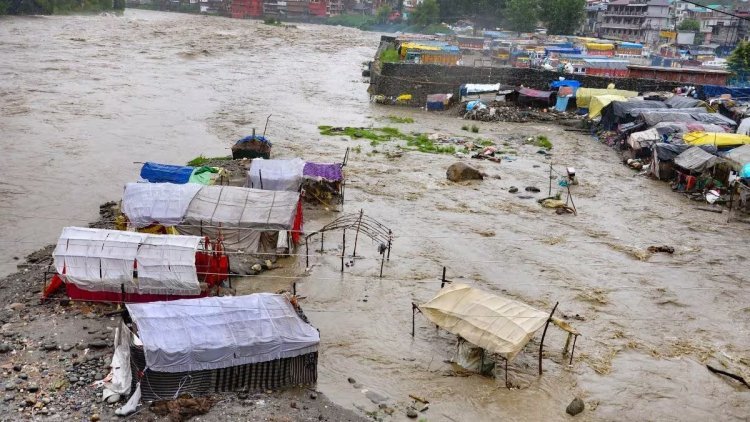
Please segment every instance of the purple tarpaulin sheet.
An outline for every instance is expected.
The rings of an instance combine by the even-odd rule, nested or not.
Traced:
[[[339,181],[343,180],[342,170],[340,164],[317,163],[307,162],[304,167],[303,172],[303,176],[306,178],[321,178],[328,181]]]

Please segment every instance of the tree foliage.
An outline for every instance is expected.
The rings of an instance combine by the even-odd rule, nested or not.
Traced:
[[[586,0],[541,0],[540,5],[541,9],[540,14],[541,19],[545,22],[547,29],[547,33],[553,35],[573,35],[578,31],[582,22],[585,17]]]
[[[444,22],[455,22],[462,19],[467,19],[475,22],[484,27],[495,27],[499,25],[502,18],[505,7],[506,0],[438,0],[440,8],[440,19]]]
[[[387,5],[383,5],[377,9],[376,13],[377,23],[382,24],[386,22],[391,12],[391,8]]]
[[[727,64],[729,69],[738,75],[745,75],[750,73],[750,42],[745,41],[741,41],[727,59]]]
[[[538,19],[537,8],[537,2],[534,0],[507,0],[506,3],[505,18],[507,22],[507,29],[518,32],[533,32],[536,26]]]
[[[438,22],[440,18],[440,9],[437,0],[425,0],[416,7],[410,19],[414,24],[422,26],[427,26]]]
[[[677,28],[678,30],[687,31],[699,31],[700,29],[700,23],[698,20],[694,19],[685,19],[679,24]]]

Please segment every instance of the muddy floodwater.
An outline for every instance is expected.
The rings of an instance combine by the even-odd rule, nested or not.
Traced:
[[[356,259],[340,273],[341,236],[327,236],[322,253],[316,243],[307,271],[303,258],[280,260],[281,268],[237,283],[238,293],[287,288],[295,279],[305,310],[322,335],[318,387],[336,403],[362,413],[377,410],[372,391],[384,397],[399,410],[387,419],[402,420],[410,394],[428,399],[431,406],[419,416],[431,421],[564,420],[567,403],[579,396],[587,405],[579,420],[746,420],[750,412],[750,389],[707,370],[706,363],[750,379],[750,268],[747,225],[726,222],[726,215],[700,211],[693,202],[619,164],[616,153],[587,135],[551,125],[480,123],[477,135],[466,132],[457,116],[369,104],[360,64],[372,57],[380,35],[352,29],[301,24],[294,28],[273,27],[254,21],[127,10],[123,16],[0,18],[0,169],[0,261],[2,274],[13,272],[17,258],[56,239],[64,225],[84,225],[96,217],[99,203],[119,198],[125,182],[137,180],[140,161],[183,163],[198,155],[225,156],[232,141],[264,126],[267,115],[272,115],[267,134],[274,140],[274,155],[320,161],[338,160],[350,146],[345,212],[363,211],[392,229],[396,238],[382,278],[377,277],[380,263],[376,244],[360,238]],[[562,355],[565,334],[551,326],[545,341],[543,377],[537,374],[538,335],[509,365],[510,390],[505,388],[502,369],[497,379],[462,373],[448,363],[455,351],[455,338],[416,315],[416,336],[411,338],[412,302],[423,303],[438,291],[444,265],[449,279],[521,300],[548,311],[559,301],[558,314],[581,332],[572,366]],[[482,182],[451,183],[444,172],[458,157],[397,150],[396,142],[377,145],[318,134],[317,125],[394,126],[401,130],[489,139],[506,146],[509,158],[500,163],[472,161],[488,174]],[[550,160],[556,172],[575,166],[581,184],[572,187],[578,215],[558,215],[535,202],[548,192]],[[305,228],[312,232],[341,213],[309,208]],[[553,144],[551,160],[523,141],[543,133]],[[652,245],[674,246],[675,254],[645,252]],[[389,115],[414,118],[411,124],[391,124]],[[541,188],[541,193],[525,192],[527,185]],[[347,234],[347,252],[354,240]]]

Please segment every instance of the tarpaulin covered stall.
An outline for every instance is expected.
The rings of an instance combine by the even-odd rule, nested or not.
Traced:
[[[153,401],[182,394],[198,396],[219,392],[242,391],[259,391],[314,384],[317,380],[317,361],[320,338],[318,331],[304,320],[302,315],[285,295],[262,293],[244,296],[228,297],[216,297],[126,306],[133,324],[129,327],[124,321],[120,327],[121,343],[129,347],[116,349],[128,355],[118,357],[130,364],[131,374],[117,374],[124,378],[131,378],[136,387],[131,400]],[[122,384],[128,380],[118,379],[116,384]]]
[[[487,293],[464,284],[451,283],[440,290],[434,298],[419,306],[419,310],[431,321],[440,327],[491,353],[496,353],[508,360],[512,360],[549,318],[549,314],[517,301],[503,297]]]
[[[701,107],[706,108],[706,103],[700,100],[691,97],[681,96],[676,95],[671,97],[664,102],[669,108],[681,109]]]
[[[265,190],[288,191],[299,191],[302,183],[302,175],[305,164],[304,160],[298,158],[294,159],[254,159],[251,163],[247,175],[246,187]]]
[[[655,109],[666,109],[667,107],[663,102],[634,99],[624,101],[613,101],[601,110],[601,119],[600,124],[604,130],[613,130],[619,124],[628,123],[635,120],[642,110]]]
[[[292,240],[297,244],[302,228],[302,208],[299,191],[272,191],[230,186],[205,186],[199,190],[188,207],[182,223],[175,227],[179,233],[189,235],[207,235],[213,239],[223,237],[225,246],[229,249],[242,250],[249,253],[262,252],[274,252],[276,247],[275,239],[280,231],[291,231]],[[268,237],[267,241],[261,242],[262,233]]]
[[[730,127],[736,126],[735,122],[717,113],[709,113],[701,108],[688,108],[690,109],[643,110],[640,115],[641,119],[649,126],[653,126],[661,122],[685,122],[683,123],[697,122],[709,124],[713,124]]]
[[[508,96],[509,99],[516,102],[520,105],[532,105],[544,107],[552,105],[552,98],[555,93],[551,91],[544,91],[527,88],[517,88],[514,93]]]
[[[155,224],[160,224],[164,226],[175,226],[183,221],[189,205],[197,193],[203,186],[198,184],[190,183],[183,184],[163,183],[128,183],[125,187],[122,203],[122,211],[128,218],[130,225],[136,228],[143,228]]]
[[[725,159],[732,164],[733,169],[739,171],[746,165],[750,162],[750,143],[733,149],[725,153],[724,156]]]
[[[660,122],[653,126],[654,128],[667,130],[673,133],[683,135],[681,134],[692,132],[727,132],[726,127],[712,124],[705,124],[698,122]]]
[[[634,150],[651,147],[650,146],[655,143],[661,141],[661,135],[658,130],[654,128],[651,128],[644,131],[636,132],[633,133],[628,136],[627,144]]]
[[[637,97],[638,93],[634,91],[611,89],[598,89],[581,87],[576,92],[576,106],[579,108],[588,108],[592,97],[599,95],[618,95],[626,98]]]
[[[750,136],[740,134],[730,133],[692,132],[683,135],[683,139],[686,144],[693,145],[712,145],[720,148],[735,147],[747,144],[750,144]]]
[[[90,228],[66,227],[59,238],[53,256],[58,279],[51,282],[49,291],[45,291],[45,296],[52,292],[60,282],[65,282],[68,295],[73,299],[135,302],[165,300],[175,297],[196,297],[205,293],[198,284],[200,280],[212,286],[227,278],[228,262],[220,250],[209,250],[204,238],[195,236],[160,235]]]
[[[268,159],[270,156],[272,145],[269,139],[263,136],[254,134],[241,138],[231,147],[233,159],[239,159],[246,158],[250,159],[261,158]]]
[[[650,169],[650,173],[657,178],[661,180],[667,180],[673,178],[675,173],[673,168],[674,160],[678,155],[691,148],[691,146],[683,144],[657,143],[652,146],[652,159]],[[715,147],[707,145],[699,147],[710,154],[716,154],[717,150]]]
[[[718,163],[721,162],[721,158],[709,153],[698,147],[691,147],[674,158],[675,165],[692,172],[701,173],[706,170],[713,167]]]
[[[215,183],[215,181],[227,173],[221,168],[204,166],[198,167],[171,165],[148,162],[143,164],[140,173],[140,177],[152,183],[172,183],[176,184],[195,183],[207,185]]]
[[[465,84],[461,85],[459,89],[459,93],[461,97],[475,94],[488,93],[496,92],[500,90],[501,84]]]
[[[617,95],[599,95],[591,98],[589,105],[589,118],[593,119],[599,116],[603,108],[613,102],[617,101],[621,102],[626,101],[625,97]]]

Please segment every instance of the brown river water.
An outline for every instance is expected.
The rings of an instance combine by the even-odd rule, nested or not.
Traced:
[[[377,409],[365,394],[375,390],[403,410],[411,394],[430,399],[430,408],[419,417],[437,421],[565,420],[565,406],[577,395],[588,405],[580,420],[747,420],[750,410],[750,389],[707,371],[706,363],[750,379],[750,264],[747,250],[749,226],[726,222],[726,215],[695,210],[696,203],[671,192],[666,184],[639,177],[619,163],[615,152],[590,137],[552,125],[480,123],[478,137],[506,143],[517,160],[478,164],[490,176],[481,182],[456,184],[445,181],[445,169],[456,157],[408,152],[398,156],[394,145],[371,146],[366,142],[318,135],[317,125],[386,126],[388,115],[411,116],[416,123],[395,125],[403,131],[438,132],[467,136],[456,116],[370,104],[361,75],[361,62],[371,59],[380,36],[352,29],[301,24],[296,28],[278,28],[251,21],[129,10],[122,16],[0,18],[0,165],[5,175],[0,185],[0,273],[12,273],[18,257],[55,240],[64,225],[82,225],[96,218],[98,204],[119,198],[123,183],[136,180],[141,161],[183,163],[201,153],[210,156],[226,155],[233,140],[263,126],[268,114],[272,114],[268,135],[274,139],[274,155],[329,161],[341,158],[347,145],[362,148],[350,156],[345,212],[363,211],[393,229],[396,239],[381,280],[376,244],[360,238],[355,264],[340,272],[341,237],[327,237],[323,253],[312,257],[309,272],[301,260],[281,260],[283,268],[236,284],[239,293],[286,287],[295,279],[309,317],[322,334],[319,388],[338,404],[364,412]],[[429,300],[439,288],[442,266],[446,266],[448,278],[549,309],[559,301],[558,312],[581,332],[572,367],[562,356],[565,334],[551,326],[545,341],[544,376],[537,376],[538,337],[509,365],[509,380],[515,387],[507,390],[502,380],[462,374],[447,363],[455,349],[455,338],[416,316],[416,337],[411,337],[411,303]],[[557,172],[574,165],[581,180],[572,190],[579,215],[558,215],[533,200],[547,194],[549,160],[518,140],[543,133],[554,143],[552,161]],[[340,214],[310,209],[305,228],[314,231]],[[672,245],[674,255],[643,253],[650,245]],[[539,186],[543,192],[524,199],[526,186]],[[508,193],[509,186],[519,186],[520,194]],[[406,419],[401,410],[388,419]],[[355,377],[358,389],[346,381]]]

